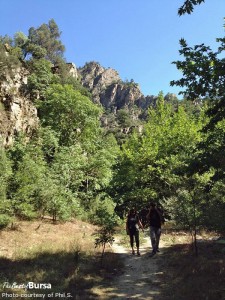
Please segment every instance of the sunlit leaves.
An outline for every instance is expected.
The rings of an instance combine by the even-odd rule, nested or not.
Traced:
[[[176,188],[182,180],[183,175],[191,157],[195,151],[196,144],[200,139],[199,129],[201,128],[201,124],[195,119],[187,114],[181,107],[175,113],[170,105],[165,104],[162,93],[159,95],[156,109],[150,108],[149,113],[148,121],[144,129],[144,134],[140,137],[134,134],[124,145],[121,157],[113,184],[118,193],[118,206],[121,207],[132,204],[140,208],[151,200],[160,201],[164,198],[175,192]]]
[[[51,63],[48,61],[44,59],[35,59],[37,60],[32,60],[29,65],[31,73],[32,74],[28,76],[28,82],[27,87],[30,93],[32,98],[35,98],[33,99],[39,98],[43,99],[46,90],[52,82],[54,76],[53,75],[51,71]]]
[[[61,145],[69,145],[77,140],[81,140],[87,138],[91,139],[92,136],[95,137],[99,128],[99,123],[98,119],[101,110],[97,106],[93,104],[89,98],[83,95],[78,91],[74,90],[72,86],[68,85],[63,86],[59,84],[54,85],[50,86],[45,95],[45,100],[39,102],[40,114],[41,119],[44,126],[50,126],[54,130],[60,134],[60,141]]]
[[[38,46],[44,49],[45,49],[46,53],[45,58],[49,60],[54,63],[57,62],[58,57],[62,57],[65,48],[61,41],[59,39],[61,34],[59,30],[57,25],[53,19],[52,19],[47,23],[49,24],[43,24],[39,27],[36,29],[32,27],[29,29],[29,33],[28,37],[31,45],[32,44]]]

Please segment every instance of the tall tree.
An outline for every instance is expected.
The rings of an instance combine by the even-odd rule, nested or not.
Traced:
[[[190,172],[188,180],[194,178],[196,179],[192,185],[192,191],[196,191],[194,197],[191,197],[191,201],[198,215],[198,223],[212,229],[224,230],[224,213],[225,206],[223,188],[224,190],[225,166],[224,156],[225,140],[225,87],[225,61],[224,57],[225,43],[225,38],[218,38],[217,40],[220,44],[216,52],[212,51],[210,47],[201,44],[193,47],[189,47],[184,39],[180,40],[181,49],[180,54],[184,56],[184,60],[174,62],[179,70],[183,73],[183,77],[179,80],[171,82],[171,85],[176,85],[187,88],[184,93],[188,98],[194,102],[203,100],[205,96],[209,101],[209,106],[207,110],[208,120],[202,130],[202,141],[196,146],[197,154],[189,167]],[[197,220],[195,217],[195,223]]]
[[[158,98],[156,109],[149,109],[149,119],[144,129],[144,134],[140,137],[134,133],[129,140],[124,144],[119,162],[118,162],[116,175],[113,182],[119,209],[123,209],[127,206],[135,205],[140,208],[151,200],[160,201],[164,198],[168,197],[175,191],[180,179],[179,174],[186,164],[188,159],[193,152],[197,141],[200,138],[198,132],[200,125],[194,118],[185,113],[184,109],[180,108],[175,113],[172,106],[164,103],[162,92]]]
[[[49,60],[54,63],[56,63],[59,59],[63,57],[63,54],[65,50],[65,48],[59,38],[60,38],[61,33],[59,30],[57,25],[53,19],[52,19],[47,23],[49,24],[43,24],[39,27],[36,29],[33,27],[30,28],[28,37],[31,45],[41,46],[40,47],[46,50],[46,54],[45,58]]]
[[[203,44],[192,47],[188,46],[185,40],[180,40],[181,47],[180,54],[184,56],[184,60],[174,62],[179,70],[183,73],[183,78],[171,82],[171,85],[175,85],[187,88],[183,93],[191,100],[195,101],[206,97],[210,100],[207,112],[209,119],[208,123],[204,126],[203,131],[205,135],[203,142],[199,146],[201,153],[198,159],[199,163],[198,170],[204,171],[208,170],[212,167],[216,169],[215,179],[224,175],[225,167],[223,160],[224,153],[225,131],[224,127],[225,109],[225,61],[223,57],[225,49],[225,42],[224,38],[217,39],[220,44],[218,51],[213,52],[210,47],[206,46]]]
[[[100,129],[99,117],[100,115],[101,109],[94,104],[92,102],[88,97],[84,96],[70,85],[63,86],[59,84],[52,84],[47,90],[45,94],[45,100],[39,102],[39,109],[41,121],[44,126],[50,126],[54,130],[59,133],[61,145],[69,145],[73,144],[78,140],[84,140],[86,139],[90,141],[95,139],[96,135]]]
[[[28,78],[27,88],[29,92],[32,99],[32,100],[41,99],[43,100],[46,91],[49,86],[53,81],[55,77],[52,73],[51,67],[52,67],[50,62],[43,58],[41,59],[32,59],[29,63],[30,74]]]

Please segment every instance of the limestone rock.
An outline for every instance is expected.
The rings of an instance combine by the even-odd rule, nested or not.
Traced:
[[[70,75],[76,79],[78,79],[78,74],[76,66],[74,63],[67,63],[67,67],[68,65]]]
[[[139,85],[133,82],[123,82],[119,76],[118,72],[111,68],[106,68],[102,67],[99,63],[95,62],[91,62],[86,64],[83,68],[78,69],[81,78],[81,82],[92,94],[93,100],[94,102],[102,105],[105,109],[110,110],[115,112],[119,109],[126,107],[130,108],[134,105],[146,108],[147,105],[150,105],[149,101],[146,101],[144,96],[140,90]]]
[[[0,82],[0,138],[4,146],[8,146],[13,143],[13,138],[20,132],[25,133],[27,137],[38,124],[37,110],[33,103],[24,95],[23,90],[24,85],[26,85],[27,81],[27,70],[23,68],[20,68],[12,71],[10,75],[8,74],[5,75],[5,79]]]

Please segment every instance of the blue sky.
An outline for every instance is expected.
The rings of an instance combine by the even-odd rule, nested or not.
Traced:
[[[170,87],[170,81],[181,77],[175,66],[170,63],[179,59],[179,38],[185,38],[190,46],[203,43],[217,49],[216,37],[224,37],[223,19],[225,15],[225,0],[205,0],[205,4],[196,7],[192,15],[178,16],[177,9],[183,4],[184,0],[0,0],[0,8],[2,12],[0,20],[0,35],[6,35],[13,36],[16,32],[21,31],[27,35],[30,27],[37,27],[53,18],[62,32],[61,39],[66,48],[65,57],[68,62],[73,62],[79,67],[90,61],[98,61],[102,66],[116,69],[119,73],[122,80],[128,80],[132,79],[139,84],[144,95],[157,95],[161,90],[165,94],[169,92],[178,94],[179,87]]]

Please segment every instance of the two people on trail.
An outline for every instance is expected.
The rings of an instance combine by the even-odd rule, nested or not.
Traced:
[[[139,237],[139,231],[140,227],[143,231],[143,226],[135,209],[130,209],[130,210],[127,217],[126,224],[126,231],[130,238],[130,244],[132,251],[133,256],[135,254],[134,245],[134,238],[137,250],[137,254],[139,257],[140,253],[139,248],[140,244]]]
[[[164,221],[163,215],[163,211],[158,207],[157,208],[156,204],[151,202],[150,205],[149,209],[146,216],[147,223],[149,224],[149,228],[150,238],[152,249],[150,256],[154,256],[156,253],[160,251],[159,249],[159,245],[161,233],[161,226]],[[130,238],[130,245],[132,250],[132,254],[135,254],[134,247],[134,237],[137,249],[137,254],[140,255],[139,246],[140,246],[139,237],[139,229],[140,227],[143,231],[143,226],[141,221],[136,210],[135,209],[131,209],[128,214],[126,224],[126,231]]]

